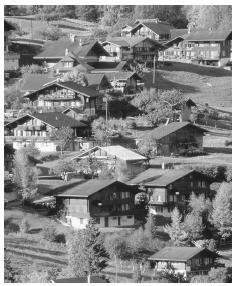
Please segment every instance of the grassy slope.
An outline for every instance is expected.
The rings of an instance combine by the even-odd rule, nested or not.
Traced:
[[[200,103],[204,104],[207,103],[211,106],[216,107],[226,107],[232,110],[232,72],[223,69],[205,66],[196,65],[190,64],[185,63],[173,62],[171,66],[160,67],[156,73],[156,82],[154,86],[160,89],[171,89],[175,88],[183,91],[183,93],[193,99],[196,103]],[[144,77],[145,83],[147,87],[153,86],[152,81],[153,73],[146,73]]]

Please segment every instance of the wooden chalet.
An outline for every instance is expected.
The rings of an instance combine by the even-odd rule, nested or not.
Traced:
[[[201,63],[206,64],[220,66],[224,65],[231,59],[232,45],[232,31],[195,31],[197,32],[192,32],[188,34],[185,38],[185,58],[197,63]]]
[[[5,139],[8,144],[12,144],[14,149],[19,149],[29,144],[34,143],[36,148],[44,152],[56,151],[60,150],[60,145],[58,141],[53,137],[52,133],[53,131],[62,127],[68,127],[74,130],[75,137],[88,137],[89,127],[85,123],[72,118],[62,113],[58,112],[48,112],[46,113],[41,113],[27,114],[10,122],[5,125]],[[73,141],[67,148],[70,150],[74,150]]]
[[[150,132],[150,136],[154,138],[158,143],[158,150],[161,155],[168,156],[174,154],[185,155],[189,150],[189,152],[195,149],[200,150],[202,149],[204,132],[208,132],[206,130],[186,121],[181,122],[173,122],[167,125],[163,125],[157,128]]]
[[[61,111],[69,107],[75,107],[89,116],[93,118],[96,114],[97,108],[97,103],[102,100],[101,95],[95,90],[91,88],[82,86],[76,83],[71,81],[65,82],[59,80],[55,80],[50,83],[46,84],[41,88],[33,92],[25,94],[24,97],[27,102],[27,106],[36,111],[42,110],[43,112],[50,111]]]
[[[131,60],[138,61],[136,62],[146,63],[146,66],[152,66],[154,57],[155,55],[158,59],[158,55],[160,51],[164,50],[164,46],[154,39],[150,39],[149,37],[114,37],[107,40],[102,44],[105,50],[109,53],[110,57],[114,58],[114,61]]]
[[[65,212],[66,222],[74,228],[85,228],[88,222],[89,218],[94,218],[96,222],[96,227],[106,227],[133,226],[135,223],[135,196],[137,189],[126,185],[124,183],[111,179],[101,180],[94,179],[83,182],[79,181],[71,183],[69,182],[60,187],[50,191],[50,196],[54,196],[56,199],[56,205],[58,210],[64,210]]]
[[[165,247],[150,257],[149,256],[149,261],[154,265],[157,272],[162,271],[167,271],[172,268],[176,274],[182,274],[186,278],[190,278],[196,275],[207,275],[210,269],[216,265],[216,259],[220,256],[216,254],[216,253],[204,248],[192,247]]]
[[[90,42],[82,43],[82,41],[73,41],[67,38],[63,38],[56,41],[50,41],[45,44],[42,52],[35,56],[34,59],[37,63],[42,63],[46,64],[50,68],[52,67],[60,61],[59,67],[67,69],[72,67],[76,65],[77,61],[82,61],[86,63],[89,62],[97,62],[101,56],[108,56],[108,54],[99,42],[95,41]]]
[[[198,195],[204,193],[205,197],[212,198],[212,193],[210,190],[210,184],[213,182],[210,178],[194,170],[184,169],[159,169],[151,168],[139,174],[134,178],[127,184],[139,186],[148,194],[149,200],[149,207],[150,213],[161,216],[168,219],[171,217],[171,213],[176,206],[184,214],[187,209],[189,199],[192,192]],[[162,220],[165,222],[167,221],[164,219]]]

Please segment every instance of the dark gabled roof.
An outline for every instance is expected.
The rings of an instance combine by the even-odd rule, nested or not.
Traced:
[[[172,39],[174,39],[180,36],[182,36],[188,33],[188,29],[170,29],[171,40]]]
[[[189,107],[193,107],[191,106],[195,107],[197,106],[195,102],[190,98],[183,98],[182,100],[172,105],[172,108],[175,109],[181,108],[181,107],[183,104],[188,106]]]
[[[70,81],[65,82],[59,81],[55,81],[35,91],[28,94],[24,95],[24,97],[31,97],[31,96],[36,94],[39,91],[41,91],[55,85],[72,90],[85,96],[86,97],[97,97],[101,95],[96,91],[93,89],[88,87],[84,87],[74,82]]]
[[[86,78],[88,82],[88,86],[91,87],[89,86],[99,87],[101,83],[105,76],[104,74],[85,74],[85,78]]]
[[[114,179],[108,179],[102,180],[96,179],[92,179],[81,184],[81,182],[74,183],[65,185],[58,188],[54,189],[54,194],[50,193],[53,195],[57,197],[70,197],[87,198],[95,193],[100,191],[105,188],[115,183],[124,184]]]
[[[76,127],[87,127],[87,125],[64,114],[59,112],[48,112],[46,113],[41,113],[27,114],[5,125],[7,127],[17,124],[18,120],[20,123],[26,117],[36,118],[49,125],[56,128],[65,127],[75,128]]]
[[[187,126],[200,131],[203,133],[208,131],[204,129],[193,124],[189,122],[173,122],[167,125],[164,125],[154,129],[154,130],[150,132],[150,135],[154,137],[157,140],[161,139],[183,128]]]
[[[134,178],[130,181],[129,182],[130,185],[139,185],[150,186],[163,187],[167,186],[191,173],[197,171],[185,169],[172,169],[168,170],[164,169],[159,169],[151,168],[141,173]]]
[[[111,37],[113,38],[109,38],[104,42],[102,43],[103,45],[107,43],[112,43],[121,47],[133,47],[142,42],[146,40],[148,40],[154,43],[155,45],[160,47],[163,48],[163,45],[162,45],[157,41],[153,39],[151,39],[147,37]]]
[[[28,76],[27,77],[24,81],[24,83],[21,89],[21,91],[35,91],[41,89],[39,88],[43,88],[43,85],[50,82],[54,80],[56,80],[56,78],[51,75],[47,74],[32,74]]]
[[[78,277],[74,278],[65,278],[57,279],[53,282],[56,283],[88,283],[87,281],[87,277]],[[90,281],[92,283],[106,283],[108,282],[104,279],[98,276],[91,276]]]
[[[135,26],[132,30],[133,31],[137,30],[139,26],[145,26],[149,28],[151,30],[156,34],[158,35],[163,34],[170,34],[170,30],[174,28],[174,27],[169,24],[161,22],[145,22],[147,21],[140,23]]]
[[[13,25],[9,22],[5,20],[4,21],[4,31],[16,30],[15,26]]]
[[[85,43],[80,46],[80,43],[76,41],[75,42],[71,42],[71,40],[66,38],[67,39],[64,38],[57,41],[52,41],[48,42],[45,44],[43,52],[40,53],[34,57],[35,59],[50,58],[63,58],[65,55],[65,50],[68,49],[68,51],[73,53],[76,57],[80,57],[82,58],[86,57],[89,52],[93,49],[97,51],[99,56],[104,55],[102,56],[107,56],[109,55],[100,44],[96,41]]]
[[[197,31],[189,33],[185,38],[186,41],[224,41],[231,33],[232,35],[232,31],[226,30],[228,31]]]
[[[97,72],[114,71],[124,71],[124,69],[127,65],[127,62],[125,61],[122,61],[118,62],[96,62],[90,63],[88,64],[94,68],[95,69],[90,72],[94,73]]]
[[[126,80],[133,77],[139,80],[142,78],[135,72],[110,72],[112,73],[107,73],[106,76],[109,80]]]
[[[209,250],[204,248],[192,247],[165,247],[150,257],[149,256],[149,260],[168,261],[174,261],[185,262],[192,258],[198,254],[204,251],[206,254],[210,254],[212,256],[217,257],[218,255],[213,252]]]

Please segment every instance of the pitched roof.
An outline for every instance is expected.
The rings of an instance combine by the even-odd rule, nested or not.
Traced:
[[[107,155],[116,157],[119,159],[126,161],[135,161],[146,160],[147,158],[141,155],[122,146],[118,145],[112,145],[114,146],[109,146],[105,147],[95,146],[92,148],[84,152],[79,154],[73,158],[71,159],[73,160],[78,158],[82,158],[88,155],[92,152],[95,152],[100,149],[101,150],[108,154]]]
[[[48,112],[46,113],[41,113],[27,114],[11,122],[6,124],[5,126],[8,127],[12,125],[14,126],[17,122],[21,122],[25,118],[27,117],[36,118],[44,122],[44,123],[56,128],[65,127],[72,127],[70,128],[77,127],[87,127],[87,125],[64,114],[59,112]]]
[[[60,197],[75,197],[86,198],[117,182],[118,183],[123,184],[115,179],[108,179],[102,180],[96,179],[92,179],[87,181],[81,183],[81,182],[82,181],[69,184],[67,184],[58,188],[56,188],[52,191],[50,192],[53,196]],[[52,194],[53,192],[54,191],[54,194]]]
[[[213,252],[209,250],[204,248],[192,247],[165,247],[150,257],[149,256],[149,260],[168,261],[179,261],[184,262],[192,258],[203,251],[212,256],[218,256]]]
[[[147,40],[148,40],[154,43],[156,46],[163,47],[159,42],[153,39],[151,39],[147,37],[110,37],[112,38],[108,38],[106,41],[102,43],[103,45],[107,43],[112,43],[121,47],[133,47],[139,43],[144,41]]]
[[[57,279],[53,282],[56,283],[88,283],[87,281],[87,277],[78,277],[74,278],[65,278]],[[91,276],[90,281],[92,283],[107,283],[106,280],[98,276]]]
[[[87,56],[87,55],[94,47],[98,54],[98,55],[102,55],[107,56],[108,54],[100,44],[96,41],[91,42],[82,44],[80,47],[80,43],[76,42],[71,42],[68,38],[64,38],[57,41],[51,41],[47,42],[44,46],[44,50],[40,53],[34,57],[35,59],[42,58],[63,58],[65,55],[65,50],[68,49],[68,51],[73,53],[75,56],[83,58]]]
[[[197,126],[192,124],[192,123],[184,121],[185,122],[173,122],[167,125],[159,126],[161,127],[156,128],[150,132],[150,135],[154,137],[154,138],[158,140],[163,138],[187,126],[200,131],[203,133],[207,131],[206,130]]]
[[[188,33],[188,29],[170,29],[171,40],[172,39],[174,39],[180,36],[182,36]]]
[[[127,64],[127,62],[126,61],[123,61],[119,62],[96,62],[90,63],[88,64],[94,68],[95,69],[90,72],[94,73],[97,72],[114,71],[124,71],[124,69]]]
[[[101,95],[96,91],[93,89],[88,87],[84,87],[74,82],[70,81],[65,82],[59,81],[54,81],[49,84],[46,85],[39,89],[28,94],[24,95],[24,97],[31,97],[31,96],[36,94],[39,91],[43,91],[41,90],[47,89],[52,86],[55,85],[68,89],[72,90],[85,96],[86,97],[97,97]]]
[[[47,74],[30,74],[24,81],[24,83],[21,89],[21,91],[34,91],[38,90],[43,87],[43,85],[50,82],[54,80],[56,80],[56,78],[51,75]]]
[[[110,146],[102,147],[100,148],[108,154],[116,157],[122,160],[127,161],[133,161],[146,160],[147,158],[131,150],[119,145],[114,145],[116,146]]]
[[[174,28],[174,27],[167,23],[159,22],[152,22],[144,21],[146,22],[139,23],[131,30],[133,31],[137,30],[139,27],[140,26],[145,26],[149,28],[151,30],[156,34],[158,35],[163,34],[170,34],[170,30]]]
[[[191,173],[197,171],[186,169],[169,169],[171,170],[156,169],[152,168],[154,169],[149,169],[136,176],[136,177],[129,182],[129,184],[135,185],[140,184],[147,186],[154,186],[163,187],[167,186]]]
[[[189,33],[185,38],[185,40],[190,41],[224,41],[231,33],[232,35],[232,31],[228,31],[228,30],[226,31],[198,31]]]
[[[90,87],[91,86],[99,87],[102,81],[105,76],[104,74],[85,74],[85,76],[88,82],[88,86]]]
[[[132,77],[135,77],[137,79],[141,79],[141,77],[135,72],[110,72],[112,73],[107,73],[106,76],[109,80],[114,80],[112,79],[121,80],[126,80]]]

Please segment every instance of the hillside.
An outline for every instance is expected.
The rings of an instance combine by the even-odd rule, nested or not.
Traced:
[[[177,62],[172,62],[172,65],[158,68],[156,75],[156,82],[155,87],[162,89],[171,89],[175,88],[181,90],[185,95],[190,97],[197,103],[208,104],[213,107],[224,107],[225,109],[232,110],[232,72],[230,71],[215,67],[203,66]],[[152,81],[153,75],[150,71],[150,73],[145,73],[144,80],[147,87],[153,86]]]

